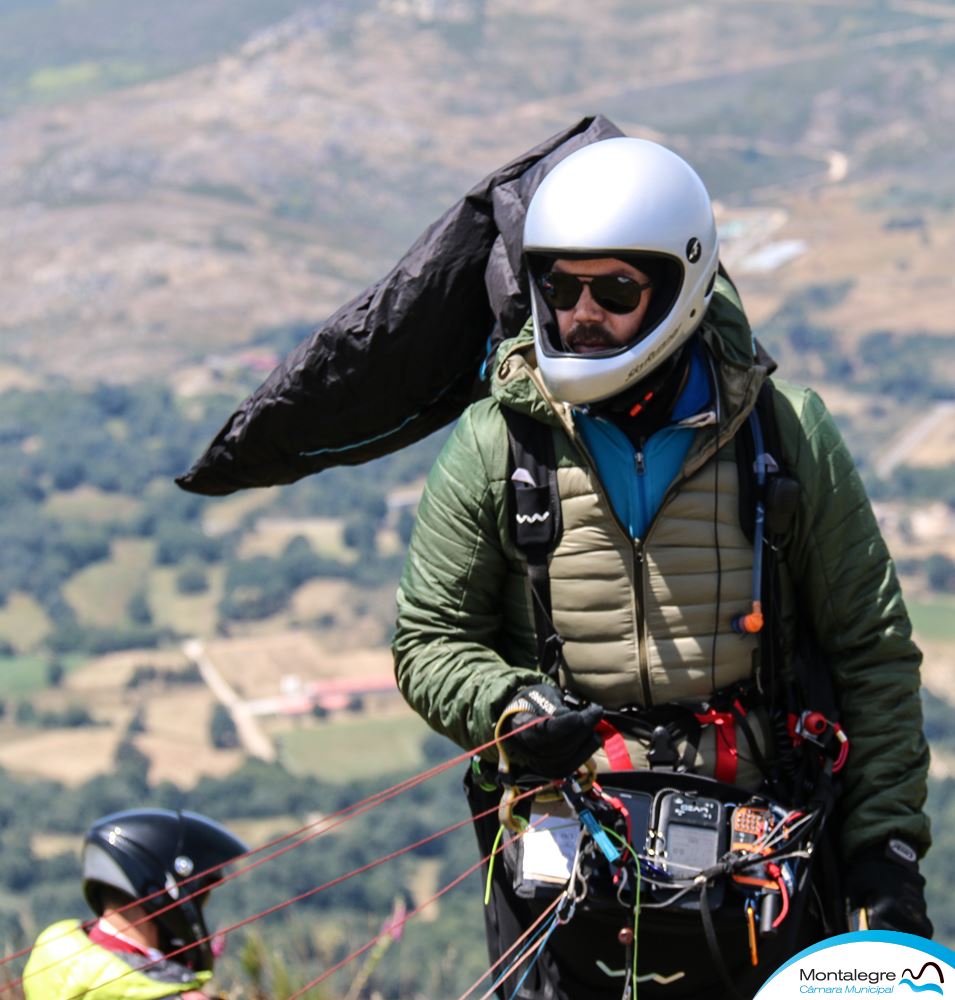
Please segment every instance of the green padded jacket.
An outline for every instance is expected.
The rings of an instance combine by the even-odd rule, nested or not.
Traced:
[[[467,749],[490,741],[498,715],[520,687],[541,682],[525,563],[512,542],[507,495],[508,442],[501,406],[520,410],[554,427],[564,533],[551,562],[555,625],[566,642],[564,685],[606,705],[659,703],[670,686],[681,698],[702,697],[746,674],[753,646],[730,633],[729,620],[740,596],[722,582],[714,600],[725,602],[726,614],[712,615],[712,549],[713,497],[718,495],[721,563],[737,559],[736,590],[744,594],[752,557],[739,542],[734,438],[775,364],[756,346],[734,289],[721,279],[700,331],[718,387],[718,420],[699,427],[677,477],[644,539],[631,540],[617,522],[574,424],[572,408],[549,397],[536,370],[529,331],[501,345],[496,356],[491,398],[472,405],[461,418],[428,477],[398,593],[398,621],[393,647],[398,685],[408,702],[433,728]],[[924,811],[928,752],[922,729],[919,683],[920,661],[893,566],[851,457],[834,422],[816,393],[772,379],[782,464],[799,482],[799,503],[780,555],[782,644],[788,657],[798,628],[811,628],[829,665],[845,730],[852,741],[840,798],[842,850],[847,857],[892,835],[902,836],[923,854],[931,839]],[[695,574],[700,592],[680,589]]]

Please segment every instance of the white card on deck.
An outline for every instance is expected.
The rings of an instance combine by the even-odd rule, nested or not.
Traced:
[[[570,878],[580,832],[580,822],[574,817],[553,816],[533,809],[530,818],[531,827],[522,835],[522,880],[527,881],[550,882],[557,884],[566,883]]]

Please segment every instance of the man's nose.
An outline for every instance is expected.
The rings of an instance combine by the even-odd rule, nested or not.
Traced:
[[[591,292],[589,283],[582,283],[582,290],[574,309],[574,320],[579,323],[595,322],[603,318],[604,312],[594,299]]]

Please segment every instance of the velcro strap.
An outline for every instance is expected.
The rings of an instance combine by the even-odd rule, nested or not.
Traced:
[[[716,760],[714,776],[717,780],[730,784],[735,783],[737,772],[738,755],[735,720],[733,711],[721,712],[711,708],[706,713],[695,713],[697,720],[703,725],[712,725],[716,726],[715,737]]]
[[[595,730],[600,738],[612,769],[616,771],[633,770],[635,769],[624,739],[620,732],[609,722],[602,719],[595,725]]]

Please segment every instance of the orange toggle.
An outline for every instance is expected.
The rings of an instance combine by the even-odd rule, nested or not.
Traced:
[[[752,605],[752,609],[749,614],[737,616],[732,623],[733,630],[739,633],[746,634],[752,634],[759,633],[762,629],[764,624],[764,620],[761,608],[761,602],[755,600]]]
[[[757,940],[755,922],[755,913],[754,908],[751,903],[746,903],[746,915],[750,956],[751,963],[753,967],[757,967],[759,963]]]

